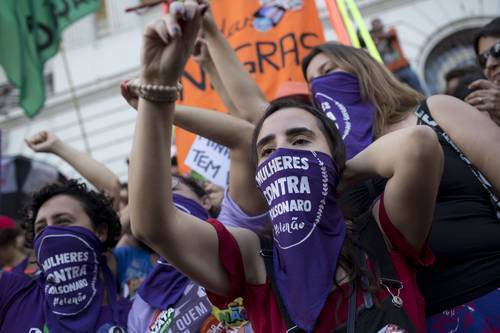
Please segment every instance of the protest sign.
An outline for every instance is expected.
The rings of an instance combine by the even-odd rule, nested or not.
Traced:
[[[222,145],[216,143],[200,136],[197,136],[185,160],[186,165],[209,181],[217,185],[225,188],[228,184],[229,166],[229,149]]]
[[[230,0],[212,0],[211,6],[217,25],[232,46],[241,62],[256,81],[268,99],[272,99],[280,85],[287,81],[304,81],[301,66],[301,61],[313,47],[324,42],[323,30],[314,1],[300,1],[294,0],[280,1],[280,7],[269,1],[257,0],[234,1]],[[190,59],[185,69],[181,79],[184,89],[179,104],[194,106],[225,112],[225,108],[209,81],[207,76],[196,62]],[[189,170],[184,161],[195,139],[195,135],[179,128],[175,129],[175,142],[177,149],[179,168],[184,173]]]

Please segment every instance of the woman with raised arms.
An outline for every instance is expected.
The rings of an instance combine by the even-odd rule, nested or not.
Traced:
[[[423,301],[415,285],[414,266],[431,263],[433,259],[425,244],[431,224],[438,184],[442,170],[442,152],[434,132],[425,126],[397,131],[376,141],[354,158],[345,163],[343,143],[334,124],[315,108],[285,100],[270,106],[254,131],[254,155],[259,176],[256,186],[267,195],[268,209],[277,211],[267,234],[259,235],[272,240],[270,251],[261,246],[260,236],[248,229],[227,228],[214,219],[205,224],[173,207],[170,180],[170,148],[177,84],[186,61],[192,51],[205,6],[192,1],[172,5],[170,14],[148,26],[144,35],[137,121],[131,158],[129,184],[132,228],[135,235],[141,238],[181,271],[207,289],[214,305],[221,305],[243,295],[249,319],[255,332],[333,332],[425,331]],[[376,175],[389,179],[383,194],[361,222],[354,227],[344,220],[336,202],[336,193],[344,191],[355,184]],[[249,195],[247,201],[256,199]]]

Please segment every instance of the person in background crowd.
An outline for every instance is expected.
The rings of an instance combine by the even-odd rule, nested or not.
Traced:
[[[325,102],[324,95],[331,99],[345,98],[348,92],[338,87],[350,87],[350,93],[373,105],[371,121],[364,118],[370,109],[365,107],[363,113],[356,113],[361,105],[349,105],[352,127],[373,123],[375,142],[392,132],[420,124],[433,128],[438,135],[445,157],[444,171],[437,198],[433,225],[429,239],[430,246],[436,256],[436,262],[433,266],[422,268],[419,273],[419,285],[425,297],[428,318],[428,327],[431,332],[444,332],[449,325],[454,329],[458,321],[457,332],[497,330],[500,326],[498,304],[500,300],[500,225],[498,221],[500,206],[498,195],[500,188],[500,145],[492,145],[491,142],[500,142],[500,130],[492,120],[472,107],[454,98],[446,96],[432,96],[422,101],[422,97],[408,87],[401,85],[379,64],[364,51],[334,43],[327,43],[314,48],[303,62],[304,73],[310,84],[316,104],[321,105]],[[351,131],[345,142],[364,142]],[[338,111],[329,104],[325,104],[324,112]],[[382,186],[373,190],[377,196],[383,190]]]
[[[211,203],[210,216],[215,217],[219,215],[221,208],[221,206],[224,196],[225,189],[211,182],[205,182],[204,186],[204,190],[205,190]]]
[[[460,78],[456,87],[451,95],[463,101],[465,101],[466,97],[472,93],[474,91],[470,89],[471,82],[472,83],[478,80],[484,79],[484,77],[483,73],[479,71],[474,73],[468,74]]]
[[[216,221],[210,221],[212,226],[174,208],[169,181],[169,152],[176,91],[157,93],[144,84],[154,84],[174,87],[193,48],[203,8],[191,0],[171,7],[170,14],[148,26],[143,41],[141,82],[138,117],[131,158],[130,183],[131,222],[134,234],[143,238],[174,265],[213,292],[209,297],[217,304],[222,304],[244,294],[247,313],[256,332],[283,332],[287,327],[277,304],[280,294],[293,321],[308,331],[329,332],[347,321],[348,294],[355,295],[350,302],[349,328],[366,332],[393,331],[397,325],[411,331],[422,330],[423,306],[412,278],[412,264],[425,264],[431,259],[424,245],[429,229],[438,182],[442,168],[439,157],[442,152],[433,131],[423,127],[398,131],[377,141],[343,166],[343,144],[333,123],[315,108],[294,102],[282,101],[271,107],[255,133],[259,170],[263,170],[260,177],[260,191],[267,193],[271,212],[279,209],[269,196],[268,182],[308,178],[299,188],[312,196],[295,196],[293,188],[300,183],[289,185],[278,202],[310,199],[315,212],[301,213],[296,227],[290,225],[291,237],[285,224],[295,221],[274,221],[274,270],[280,293],[270,287],[258,237],[251,230],[226,228]],[[343,191],[354,183],[377,173],[391,178],[383,198],[369,212],[369,224],[375,238],[370,238],[389,259],[389,265],[399,271],[402,281],[383,282],[386,288],[370,294],[370,275],[360,269],[367,257],[355,251],[348,255],[352,239],[335,203],[335,190]],[[404,260],[397,260],[388,253],[382,233],[388,238],[392,253]],[[383,316],[370,295],[383,302]],[[299,247],[289,252],[284,250],[294,239]],[[362,301],[371,310],[355,314]],[[251,202],[261,199],[247,194],[246,201]],[[272,169],[284,178],[277,179],[270,174]],[[143,164],[145,157],[152,155],[158,157]],[[146,200],[145,194],[152,189],[154,194]],[[396,148],[402,141],[406,144],[402,150]],[[408,200],[417,196],[423,200]],[[282,164],[275,161],[283,157]],[[321,228],[313,228],[318,222]],[[286,220],[292,216],[284,214]]]
[[[469,87],[473,92],[468,95],[465,101],[479,110],[483,112],[487,112],[496,124],[500,126],[500,17],[497,17],[477,32],[474,41],[474,49],[477,57],[478,63],[481,67],[486,78],[475,81]]]
[[[120,184],[120,190],[119,197],[120,203],[119,210],[121,211],[126,207],[128,206],[128,183],[124,182]]]
[[[244,315],[241,298],[232,304],[232,308],[213,310],[204,289],[179,272],[163,258],[160,258],[153,271],[144,281],[139,289],[129,314],[128,325],[129,333],[143,333],[152,331],[161,332],[197,332],[204,333],[221,331],[229,333],[236,332],[238,328],[246,323],[248,318]],[[211,206],[206,193],[201,186],[189,178],[173,175],[172,180],[173,199],[176,207],[182,211],[203,220],[207,220],[210,216],[208,210]],[[237,328],[231,328],[228,324],[232,325]]]
[[[454,68],[450,70],[446,73],[444,77],[445,83],[445,90],[443,93],[447,95],[453,95],[462,78],[466,76],[471,74],[475,74],[479,73],[482,74],[481,68],[477,66],[473,65],[467,66],[462,66]]]
[[[17,270],[16,267],[21,266],[18,270],[22,272],[24,271],[23,262],[27,263],[28,257],[24,249],[24,236],[22,231],[12,219],[6,216],[0,215],[0,270]]]
[[[392,27],[386,30],[381,18],[374,18],[371,23],[371,28],[370,32],[384,63],[389,69],[400,81],[409,85],[409,86],[423,94],[425,94],[425,89],[423,88],[417,75],[411,66],[408,60],[404,55],[398,36],[396,29]]]
[[[23,224],[26,231],[26,239],[33,247],[41,271],[33,278],[14,272],[0,272],[0,332],[45,332],[58,333],[69,332],[106,333],[112,331],[126,332],[126,324],[130,303],[116,296],[116,278],[108,267],[109,252],[115,245],[120,235],[120,223],[111,201],[104,195],[88,189],[86,185],[73,180],[61,184],[49,185],[34,193],[30,202],[26,208]]]
[[[177,156],[172,156],[171,160],[172,170],[172,175],[175,175],[180,174],[178,167]]]
[[[120,198],[121,184],[119,178],[110,170],[102,164],[92,158],[88,155],[75,149],[58,138],[55,134],[48,131],[41,131],[24,140],[26,143],[35,153],[49,153],[58,156],[72,166],[82,176],[86,179],[98,189],[104,192],[112,198],[113,202],[113,206],[118,212],[120,205]]]
[[[130,223],[129,207],[127,206],[120,211],[120,222],[122,229],[122,234],[116,246],[112,249],[113,257],[115,260],[117,279],[121,296],[133,301],[139,287],[143,281],[153,269],[158,257],[156,253],[145,244],[134,237],[131,232]]]

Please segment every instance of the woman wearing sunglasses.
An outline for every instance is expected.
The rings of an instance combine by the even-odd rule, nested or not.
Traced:
[[[470,85],[470,89],[476,90],[466,97],[465,101],[479,110],[484,112],[488,112],[491,118],[500,126],[500,17],[497,17],[481,29],[476,35],[474,41],[474,47],[477,57],[478,62],[482,69],[487,79],[477,80]]]

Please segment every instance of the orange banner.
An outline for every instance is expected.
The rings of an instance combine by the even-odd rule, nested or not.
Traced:
[[[268,99],[272,99],[280,85],[286,81],[304,81],[300,64],[311,48],[324,42],[323,30],[314,0],[247,0],[243,1],[225,0],[212,0],[211,5],[215,19],[219,28],[236,51],[238,57],[266,95]],[[201,107],[225,112],[224,106],[209,82],[208,77],[192,59],[188,63],[182,78],[182,83],[184,87],[183,95],[179,104]],[[184,162],[196,135],[176,127],[175,136],[178,160],[181,172],[190,171]]]

